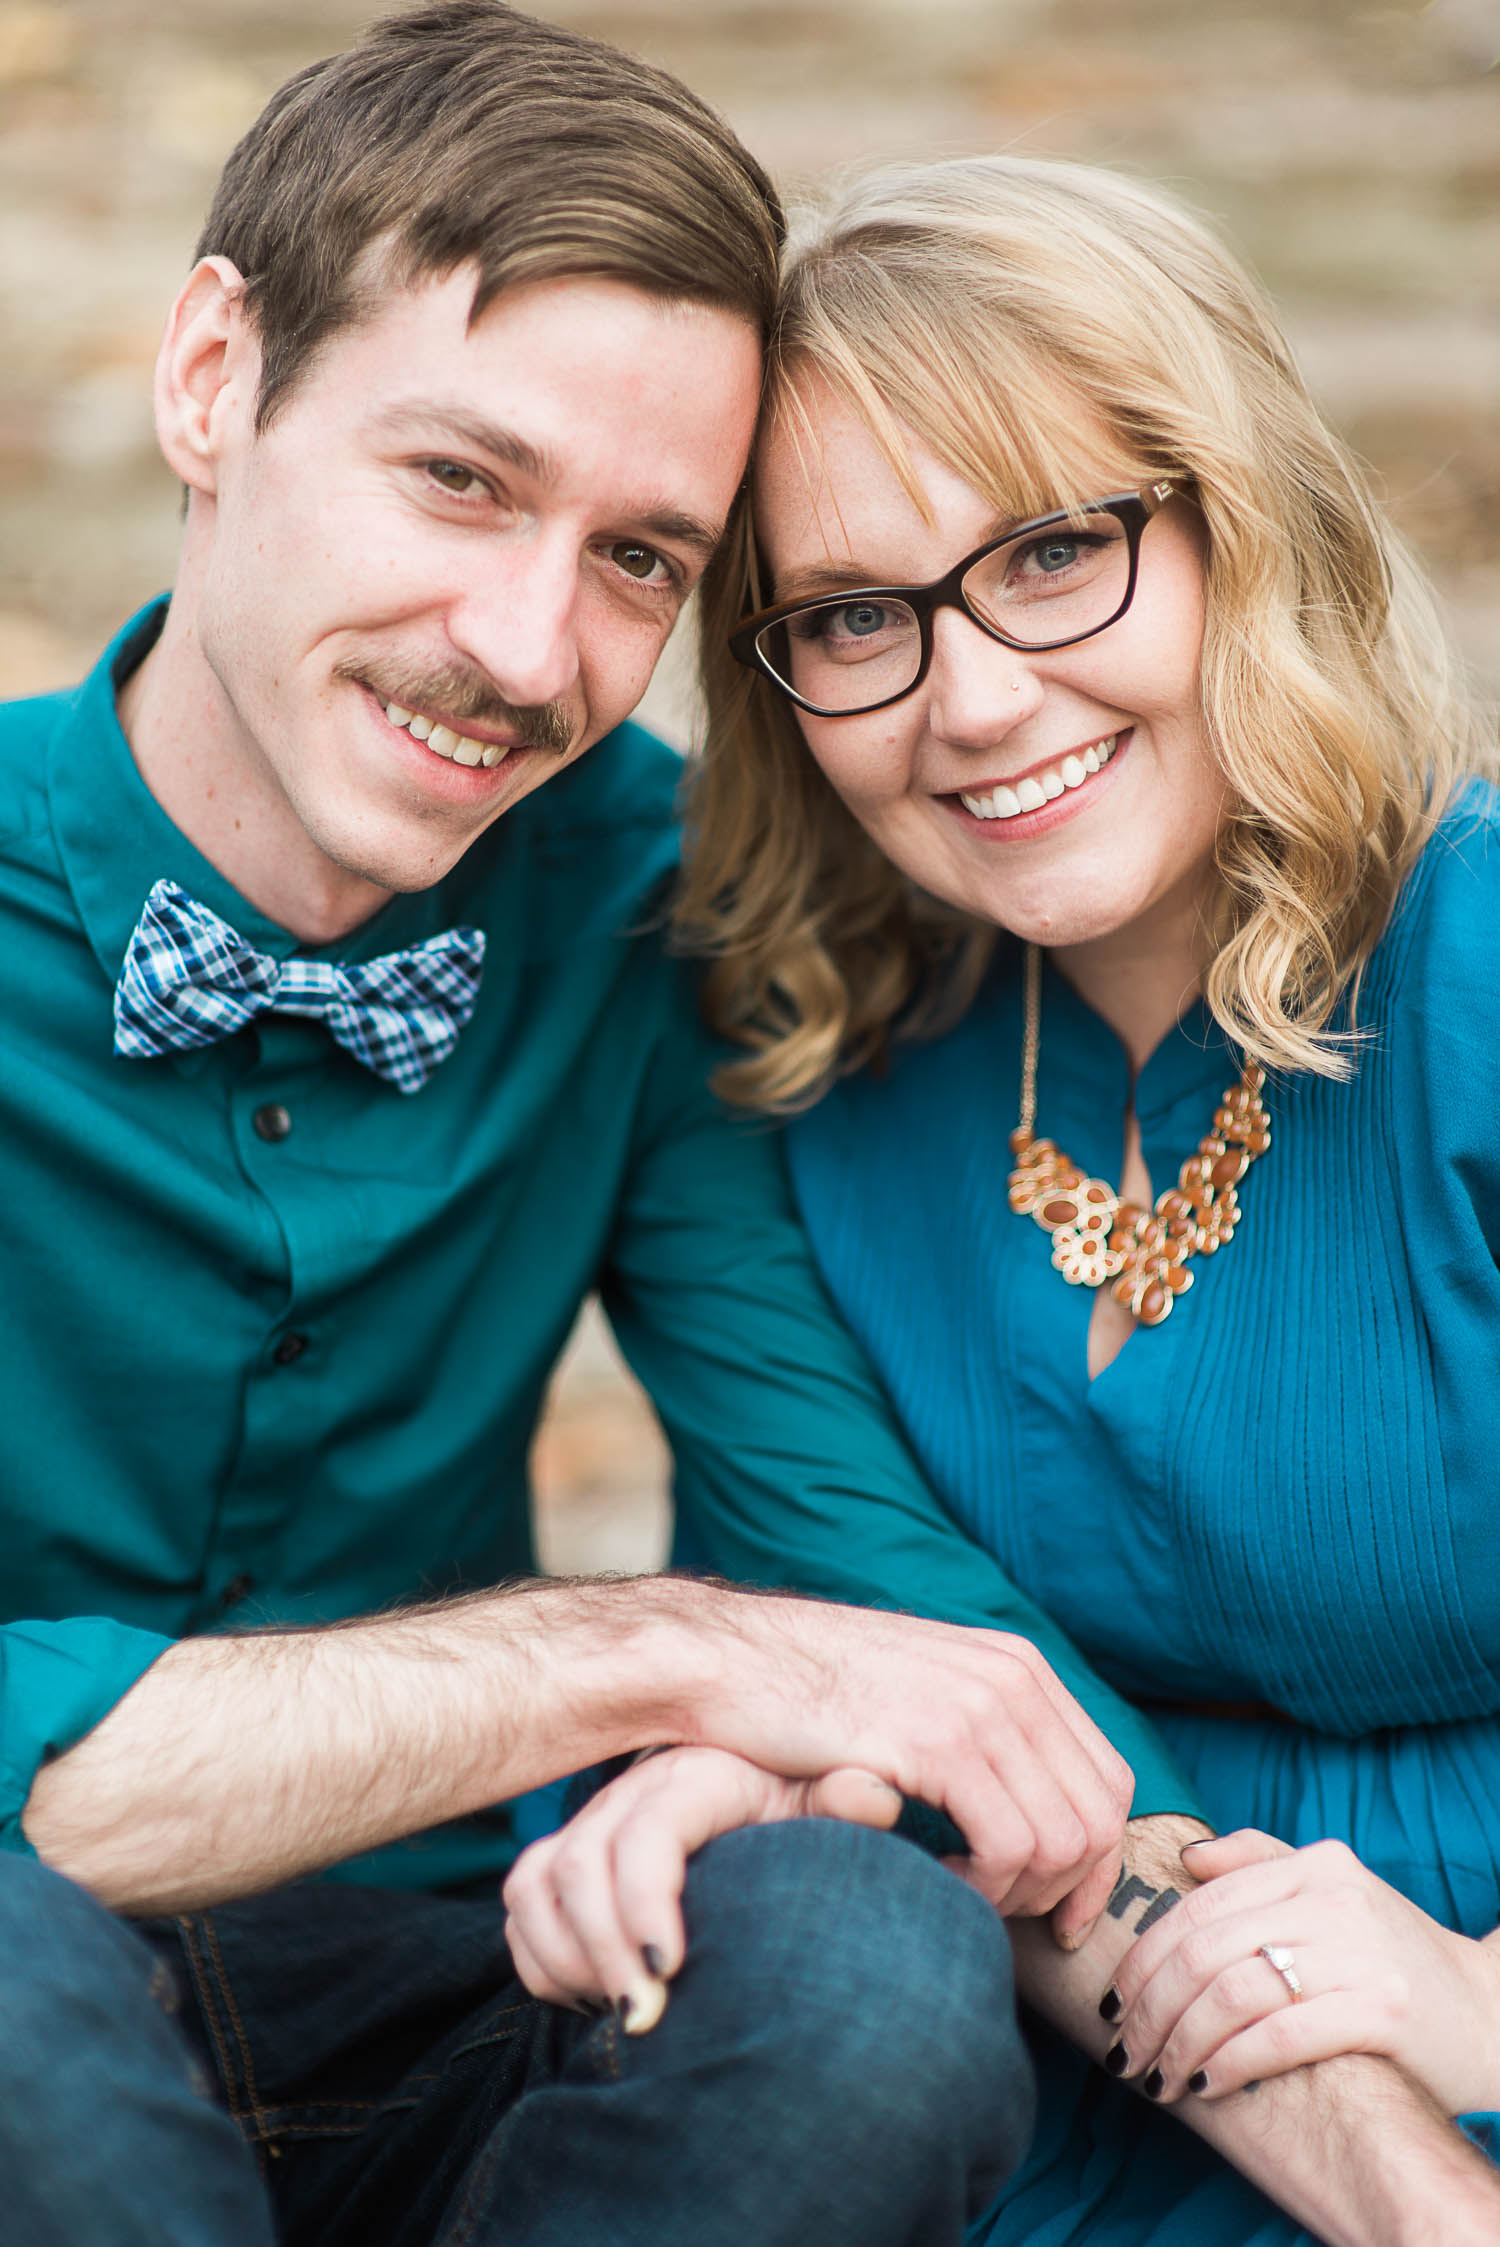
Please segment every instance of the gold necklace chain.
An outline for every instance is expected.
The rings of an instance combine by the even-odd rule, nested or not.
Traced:
[[[1036,1081],[1040,1040],[1041,952],[1035,944],[1026,947],[1024,975],[1024,1024],[1019,1123],[1008,1142],[1016,1163],[1008,1182],[1010,1208],[1031,1217],[1053,1238],[1052,1263],[1068,1283],[1094,1288],[1111,1281],[1113,1294],[1143,1326],[1159,1325],[1194,1281],[1188,1261],[1197,1254],[1212,1255],[1232,1237],[1241,1217],[1237,1186],[1250,1164],[1270,1147],[1270,1117],[1261,1100],[1265,1072],[1248,1060],[1237,1083],[1224,1090],[1210,1131],[1181,1168],[1177,1184],[1161,1193],[1150,1210],[1121,1198],[1108,1183],[1083,1173],[1051,1140],[1035,1137]]]

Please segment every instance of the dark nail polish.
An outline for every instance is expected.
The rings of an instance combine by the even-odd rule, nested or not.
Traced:
[[[1128,2052],[1123,2043],[1117,2040],[1105,2054],[1103,2064],[1106,2071],[1113,2076],[1119,2077],[1127,2073],[1130,2065]]]
[[[613,2010],[618,2021],[622,2027],[627,2025],[634,2009],[634,2001],[628,1994],[613,2000]]]
[[[1123,2006],[1117,1989],[1112,1986],[1105,1993],[1099,2004],[1098,2010],[1101,2018],[1107,2022],[1112,2022],[1118,2018]]]
[[[1188,2089],[1191,2093],[1200,2094],[1205,2091],[1208,2085],[1208,2079],[1206,2070],[1200,2068],[1193,2073],[1188,2082]]]
[[[1261,2079],[1253,2079],[1248,2081],[1242,2086],[1242,2090],[1247,2093],[1251,2093],[1257,2091],[1260,2087]]]
[[[648,1943],[642,1947],[642,1959],[648,1973],[654,1978],[659,1980],[664,1978],[664,1957],[658,1946]]]
[[[1165,2087],[1165,2078],[1160,2068],[1153,2068],[1144,2080],[1143,2087],[1146,2096],[1154,2100],[1160,2099]]]

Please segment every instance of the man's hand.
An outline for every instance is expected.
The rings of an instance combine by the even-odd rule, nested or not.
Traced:
[[[813,1780],[787,1781],[721,1749],[669,1749],[638,1763],[604,1788],[559,1832],[535,1842],[520,1856],[505,1882],[506,1936],[517,1970],[534,1995],[554,2003],[584,2007],[604,2000],[615,2006],[628,2033],[642,2035],[655,2026],[666,2003],[667,1985],[683,1963],[685,1941],[680,1902],[688,1858],[713,1837],[743,1826],[823,1815],[878,1828],[890,1828],[901,1814],[901,1796],[871,1772],[842,1769]]]
[[[717,1595],[717,1587],[683,1585],[682,1591],[718,1597],[704,1624],[723,1633],[719,1685],[683,1704],[668,1737],[724,1747],[786,1777],[805,1778],[847,1766],[870,1771],[900,1792],[944,1810],[966,1838],[970,1855],[953,1866],[1005,1915],[1055,1913],[1054,1932],[1065,1949],[1084,1939],[1115,1885],[1133,1781],[1129,1769],[1029,1642],[1008,1634],[802,1600],[750,1594]]]

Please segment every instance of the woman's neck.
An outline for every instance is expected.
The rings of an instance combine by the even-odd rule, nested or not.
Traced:
[[[1082,943],[1049,948],[1048,958],[1087,1004],[1112,1027],[1126,1048],[1134,1076],[1200,992],[1208,885],[1197,877],[1173,892],[1126,928]]]

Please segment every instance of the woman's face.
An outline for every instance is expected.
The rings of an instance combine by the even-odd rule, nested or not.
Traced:
[[[1079,945],[1129,929],[1190,924],[1211,878],[1212,850],[1227,791],[1202,735],[1198,677],[1204,622],[1202,525],[1191,503],[1173,498],[1144,528],[1136,592],[1127,614],[1093,638],[1052,652],[1017,652],[995,641],[956,608],[933,617],[933,658],[925,680],[903,700],[871,714],[826,718],[797,714],[810,751],[849,809],[888,857],[928,893],[1049,947]],[[815,378],[801,388],[810,428],[793,439],[779,419],[762,445],[755,472],[755,519],[778,599],[859,584],[920,584],[940,577],[969,552],[1006,528],[987,501],[904,430],[932,520],[926,523],[858,415]],[[1098,498],[1149,481],[1101,441]]]

